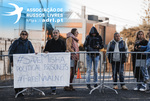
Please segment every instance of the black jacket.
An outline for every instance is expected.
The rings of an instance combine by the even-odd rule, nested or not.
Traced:
[[[143,78],[142,73],[140,69],[141,68],[135,67],[136,59],[146,59],[146,55],[140,54],[141,53],[135,54],[136,53],[132,54],[133,70],[134,76],[136,78],[141,78],[142,79]],[[134,52],[143,52],[146,50],[137,49],[139,50],[135,49],[136,45],[138,48],[139,45],[146,46],[148,42],[147,40],[143,40],[138,43],[135,43],[134,48]]]
[[[98,52],[100,51],[98,50],[103,48],[103,42],[101,37],[97,31],[95,27],[92,27],[89,34],[86,38],[85,42],[84,43],[84,49],[87,51],[94,51]],[[96,33],[96,36],[92,36],[93,33]]]
[[[64,41],[60,39],[56,40],[54,39],[50,39],[52,40],[49,40],[46,44],[44,51],[45,53],[45,51],[52,52],[65,52],[66,50],[66,46]]]
[[[119,51],[120,52],[127,52],[126,44],[125,41],[121,40],[119,42],[119,47],[118,45]],[[116,40],[115,42],[114,40],[110,42],[110,46],[108,48],[108,52],[114,52],[114,51],[116,44]],[[126,62],[126,58],[127,58],[125,53],[121,53],[120,56],[120,61],[122,64]],[[113,55],[113,53],[109,53],[108,56],[109,61],[110,63],[114,63],[113,58],[114,53]]]

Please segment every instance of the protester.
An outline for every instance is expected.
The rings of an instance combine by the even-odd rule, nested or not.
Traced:
[[[117,72],[119,75],[119,79],[121,83],[122,81],[121,85],[122,89],[126,90],[128,89],[123,82],[124,82],[124,74],[123,76],[124,70],[124,64],[126,60],[127,56],[127,54],[123,53],[108,53],[108,57],[109,61],[112,65],[112,75],[113,73],[112,77],[113,76],[114,87],[112,88],[117,89],[118,89],[117,83],[114,82],[117,82],[118,77],[117,76]],[[115,34],[114,32],[114,38],[113,40],[109,42],[107,49],[107,52],[127,52],[128,48],[127,49],[127,44],[120,38],[120,34],[116,32]]]
[[[13,67],[13,59],[12,54],[21,54],[34,53],[35,52],[31,42],[28,40],[28,35],[27,31],[22,31],[20,34],[20,38],[19,38],[13,42],[11,46],[9,48],[10,62]],[[23,90],[23,88],[15,88],[15,94],[16,94]],[[23,96],[22,92],[21,94],[17,95],[19,96]]]
[[[98,52],[100,51],[98,50],[103,48],[102,39],[98,32],[97,33],[97,29],[94,27],[92,27],[90,31],[88,36],[87,36],[85,41],[84,43],[84,47],[87,52]],[[98,80],[98,65],[100,57],[99,55],[101,54],[97,53],[88,53],[86,57],[87,63],[87,69],[86,76],[87,88],[91,90],[92,88],[90,84],[89,85],[90,81],[90,76],[92,67],[92,63],[93,63],[94,79],[94,83],[95,81],[94,87],[97,87],[97,83],[96,83]]]
[[[72,32],[67,33],[66,46],[67,51],[70,52],[79,52],[78,42],[79,40],[77,38],[78,34],[78,30],[75,28],[74,28],[70,31]],[[70,70],[71,68],[70,75],[70,83],[74,82],[73,81],[74,75],[76,72],[77,61],[79,60],[79,54],[77,53],[78,54],[72,53],[71,56],[71,66]],[[68,91],[72,91],[75,90],[71,84],[68,88],[67,86],[63,88],[65,89],[64,90]]]
[[[142,84],[138,84],[136,85],[138,86],[133,89],[136,90],[145,91],[146,89],[146,84],[144,82],[145,78],[146,80],[148,76],[148,73],[145,68],[146,68],[146,66],[142,66],[143,63],[142,62],[139,66],[135,64],[138,64],[141,60],[141,63],[143,59],[145,62],[146,58],[146,55],[139,53],[138,54],[134,53],[133,55],[132,53],[133,68],[134,77],[136,78],[137,82],[143,82]],[[142,52],[147,50],[136,49],[136,47],[140,46],[138,45],[146,46],[148,42],[145,38],[144,36],[144,32],[142,31],[138,31],[136,37],[134,48],[134,52]]]
[[[55,29],[55,31],[54,29],[52,33],[53,37],[50,41],[49,39],[48,42],[46,44],[44,51],[45,53],[52,52],[65,52],[66,50],[66,46],[64,41],[59,38],[60,33],[58,29]],[[56,93],[56,87],[51,87],[52,91],[51,95],[52,94],[55,95]]]
[[[146,68],[145,68],[145,71],[146,73],[145,74],[147,74],[147,70],[148,70],[148,73],[149,75],[146,76],[145,78],[146,78],[145,81],[144,81],[145,83],[149,82],[149,76],[150,76],[150,54],[149,53],[145,53],[146,54],[146,58],[148,59],[146,60]],[[135,47],[139,49],[146,49],[146,51],[145,52],[150,52],[150,30],[149,29],[148,36],[149,36],[149,41],[148,41],[148,44],[146,46],[142,46],[140,45],[139,47]],[[147,89],[147,91],[145,92],[150,93],[150,84],[148,86],[149,86],[149,88]],[[147,78],[146,77],[147,77]]]

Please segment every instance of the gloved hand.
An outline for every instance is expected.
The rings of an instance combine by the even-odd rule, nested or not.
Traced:
[[[101,48],[97,45],[93,46],[94,49],[98,49]]]

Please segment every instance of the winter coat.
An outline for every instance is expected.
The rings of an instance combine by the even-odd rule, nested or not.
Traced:
[[[87,51],[92,51],[99,52],[99,49],[102,49],[104,47],[103,44],[102,38],[97,31],[95,27],[92,27],[90,31],[88,36],[87,36],[85,41],[84,44],[84,49]],[[93,33],[96,33],[96,36],[92,36]],[[95,54],[98,55],[100,54]]]
[[[79,52],[78,42],[79,40],[70,32],[68,33],[67,34],[66,45],[66,49],[71,52]],[[74,54],[71,54],[71,59],[74,60],[79,60],[79,54],[78,53],[76,54],[72,53]]]
[[[143,78],[142,73],[140,69],[140,67],[135,67],[136,59],[146,59],[146,55],[140,54],[141,53],[136,54],[134,53],[132,55],[133,69],[134,77],[137,78],[141,77],[140,78],[142,79]],[[133,52],[143,52],[147,50],[145,49],[146,50],[139,49],[135,49],[135,47],[138,47],[139,45],[144,46],[146,46],[148,42],[147,40],[141,40],[143,41],[139,41],[135,42],[134,48],[134,51]]]
[[[46,44],[44,51],[45,53],[45,51],[52,52],[65,52],[66,50],[66,46],[64,41],[59,38],[58,40],[53,39],[49,40],[48,41]]]
[[[9,48],[9,55],[16,54],[20,54],[33,53],[35,52],[31,42],[27,39],[26,40],[22,40],[20,37],[19,39],[15,40]],[[10,56],[10,62],[13,62],[13,58],[14,57]]]
[[[115,40],[110,41],[107,48],[107,52],[127,52],[128,48],[126,42],[125,44],[125,40],[124,42],[121,38],[120,41],[116,42]],[[128,54],[122,53],[108,53],[108,58],[110,63],[114,62],[118,62],[121,61],[119,62],[124,63],[126,61],[127,55]]]

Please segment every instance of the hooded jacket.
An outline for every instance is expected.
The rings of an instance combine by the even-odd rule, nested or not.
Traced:
[[[125,42],[125,40],[124,42],[121,38],[120,41],[116,42],[115,40],[110,41],[107,48],[107,52],[123,52],[127,52],[128,50],[127,44]],[[109,61],[110,63],[115,62],[120,62],[121,59],[121,63],[124,63],[126,60],[127,54],[123,53],[109,53],[108,56]]]
[[[87,36],[85,41],[84,44],[84,49],[87,51],[94,51],[99,52],[99,49],[101,49],[105,46],[103,46],[103,42],[101,37],[97,31],[95,27],[92,27],[90,31],[88,36]],[[96,36],[91,35],[93,34],[96,33]]]

